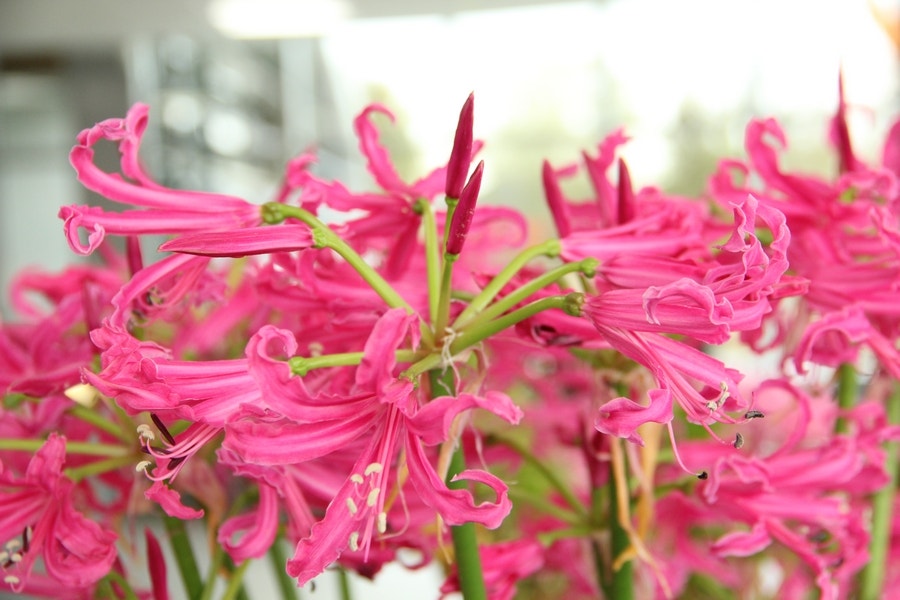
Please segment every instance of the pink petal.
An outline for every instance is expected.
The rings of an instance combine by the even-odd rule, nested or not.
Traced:
[[[625,397],[621,397],[611,400],[600,407],[598,415],[594,421],[594,427],[600,432],[626,439],[638,445],[643,446],[643,441],[636,429],[647,422],[654,422],[664,424],[672,420],[672,397],[670,391],[663,389],[653,389],[648,392],[650,400],[649,406],[645,407]]]

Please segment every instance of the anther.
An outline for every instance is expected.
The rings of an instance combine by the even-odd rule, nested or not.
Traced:
[[[739,449],[743,447],[744,443],[744,439],[741,433],[736,433],[735,438],[733,444],[734,448]]]
[[[349,546],[352,551],[356,551],[359,550],[359,533],[355,531],[350,534],[349,541]]]
[[[5,545],[5,550],[10,553],[18,551],[22,547],[22,543],[19,539],[15,538],[8,541]]]
[[[744,418],[750,420],[750,419],[763,418],[765,417],[764,413],[758,410],[751,410],[745,413]]]
[[[139,424],[136,429],[138,434],[141,438],[151,442],[155,440],[155,435],[147,424]]]
[[[374,473],[381,473],[383,470],[383,464],[376,462],[371,463],[365,468],[364,473],[365,476],[368,476]]]
[[[150,417],[153,422],[157,427],[164,437],[171,445],[175,445],[176,441],[160,418],[155,414],[151,412]]]
[[[9,561],[14,564],[20,562],[24,559],[22,554],[18,552],[13,552],[9,557]]]
[[[152,466],[153,462],[148,460],[144,460],[137,463],[135,467],[135,472],[144,472],[146,473],[148,469]]]
[[[380,534],[385,534],[387,527],[387,514],[384,512],[380,512],[377,517],[377,529]]]
[[[353,499],[348,497],[346,499],[346,503],[348,510],[351,515],[355,515],[358,511],[358,507]]]
[[[12,586],[18,585],[20,583],[20,579],[14,575],[10,574],[5,576],[3,580],[5,584]]]
[[[367,507],[373,507],[376,503],[380,494],[380,488],[376,487],[370,491],[367,497],[366,502]]]
[[[697,476],[698,479],[703,480],[707,480],[708,478],[708,473],[705,471],[701,471]]]
[[[6,563],[9,559],[9,554],[8,552],[4,550],[5,551],[0,551],[0,564]]]
[[[360,484],[364,483],[364,479],[363,476],[357,473],[355,473],[350,476],[350,481],[356,484]]]

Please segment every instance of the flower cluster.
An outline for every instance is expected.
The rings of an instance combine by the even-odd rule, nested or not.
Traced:
[[[722,160],[703,198],[676,197],[654,187],[635,188],[617,151],[629,138],[615,131],[578,165],[543,165],[542,183],[558,237],[527,247],[527,219],[512,207],[476,206],[485,169],[474,134],[474,98],[463,105],[448,164],[411,183],[401,179],[378,135],[389,109],[370,105],[354,121],[359,148],[378,189],[360,192],[316,175],[313,154],[291,160],[275,200],[260,206],[226,195],[170,189],[157,183],[140,165],[139,150],[149,111],[143,104],[80,133],[69,158],[81,183],[126,209],[68,205],[58,212],[73,252],[100,255],[102,261],[57,273],[23,272],[12,285],[11,299],[22,320],[0,323],[0,506],[0,588],[37,597],[168,599],[170,571],[154,528],[147,528],[137,561],[134,519],[157,515],[164,524],[187,595],[207,598],[219,577],[237,595],[246,564],[270,553],[282,564],[284,598],[331,567],[372,578],[390,562],[442,565],[447,581],[434,593],[474,598],[731,597],[729,589],[754,590],[754,597],[805,598],[814,588],[826,599],[873,598],[899,584],[900,519],[892,519],[900,426],[900,219],[900,124],[889,132],[881,165],[868,165],[852,151],[842,96],[830,129],[840,169],[835,179],[786,172],[778,161],[787,139],[775,119],[753,121],[746,129],[747,160]],[[204,582],[183,532],[187,521],[204,524],[216,566]],[[94,147],[104,142],[118,145],[122,173],[106,173],[93,164]],[[566,180],[584,174],[592,184],[590,198],[568,198]],[[155,261],[142,254],[142,238],[166,235]],[[736,347],[756,358],[732,365]],[[281,559],[283,539],[294,549]]]

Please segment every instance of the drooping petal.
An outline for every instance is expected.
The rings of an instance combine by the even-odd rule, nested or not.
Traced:
[[[667,423],[673,419],[671,391],[664,389],[653,389],[648,392],[650,400],[649,405],[645,407],[628,398],[621,397],[611,400],[600,407],[598,414],[594,421],[594,427],[600,432],[626,439],[638,445],[643,447],[643,440],[637,432],[637,428],[648,422]]]

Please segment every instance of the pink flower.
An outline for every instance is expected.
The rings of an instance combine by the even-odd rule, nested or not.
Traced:
[[[77,590],[89,587],[108,573],[116,557],[115,534],[81,514],[74,505],[73,484],[61,474],[65,455],[65,439],[52,433],[47,441],[33,456],[23,477],[6,471],[0,471],[0,539],[13,540],[6,545],[3,569],[4,581],[18,592],[26,585],[36,561],[41,557],[47,575],[66,589]]]
[[[487,591],[487,597],[491,600],[510,600],[515,596],[517,583],[521,580],[539,571],[544,565],[544,548],[538,541],[530,539],[521,539],[516,541],[504,542],[480,546],[479,551],[481,556],[484,580]],[[459,591],[458,573],[453,572],[440,588],[442,598]]]
[[[146,210],[127,210],[119,213],[106,211],[98,207],[74,206],[62,207],[58,216],[64,220],[67,238],[72,249],[79,254],[90,254],[100,245],[107,233],[122,235],[145,234],[175,234],[196,231],[215,231],[258,224],[262,221],[259,207],[238,198],[226,195],[183,191],[166,188],[154,182],[140,167],[138,153],[141,140],[146,126],[148,109],[146,105],[135,104],[124,119],[109,119],[81,132],[78,137],[78,143],[70,153],[70,160],[77,173],[79,181],[88,189],[116,202],[142,207]],[[118,141],[123,177],[101,171],[94,163],[94,146],[101,140]],[[79,232],[83,229],[87,231],[87,244],[81,241]]]

